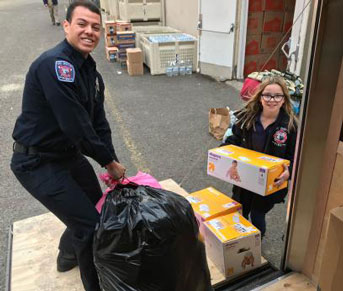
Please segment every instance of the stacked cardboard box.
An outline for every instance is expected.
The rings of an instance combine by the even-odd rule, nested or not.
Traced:
[[[107,56],[108,61],[113,62],[116,60],[117,54],[117,50],[114,46],[110,45],[108,45],[107,39],[115,35],[115,28],[114,26],[115,22],[110,20],[106,21],[105,21],[104,25],[105,29],[105,39],[106,43],[105,48],[106,58]]]
[[[135,32],[131,31],[132,27],[131,23],[120,21],[105,21],[105,35],[106,53],[108,60],[115,60],[121,62],[125,62],[127,58],[126,53],[126,49],[135,47]],[[112,56],[115,54],[115,57]]]
[[[212,187],[209,187],[189,194],[185,197],[190,203],[194,211],[199,227],[200,232],[204,238],[206,247],[206,252],[211,260],[226,278],[238,275],[244,272],[258,267],[261,263],[261,239],[259,230],[257,229],[241,215],[242,205]]]
[[[143,75],[144,71],[143,64],[143,59],[142,50],[139,48],[129,48],[126,50],[127,56],[127,67],[129,75],[132,76]]]
[[[252,72],[256,71],[276,69],[283,71],[286,69],[287,61],[284,55],[281,51],[281,44],[278,48],[279,43],[285,35],[284,42],[286,42],[290,36],[290,28],[292,27],[295,3],[295,0],[249,0],[248,28],[247,35],[245,58],[244,74],[246,76]]]
[[[205,222],[205,243],[207,255],[222,274],[227,278],[235,277],[253,269],[261,265],[261,238],[260,231],[251,224],[251,223],[238,213],[232,213],[227,215],[218,217],[214,219]]]
[[[106,52],[106,56],[108,60],[108,61],[113,62],[115,62],[117,58],[118,48],[114,47],[108,47],[106,46],[105,48]]]
[[[241,204],[235,201],[229,197],[212,187],[208,187],[199,191],[194,192],[187,196],[186,198],[191,204],[198,222],[200,233],[205,236],[204,229],[204,222],[220,216],[235,212],[241,212]]]

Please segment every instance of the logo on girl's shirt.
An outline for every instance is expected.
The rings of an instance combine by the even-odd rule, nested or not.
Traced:
[[[285,128],[281,128],[277,130],[273,136],[273,143],[278,146],[282,146],[286,145],[287,137],[287,130]]]

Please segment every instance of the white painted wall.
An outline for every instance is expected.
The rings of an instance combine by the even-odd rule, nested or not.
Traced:
[[[192,35],[198,37],[197,25],[198,21],[198,0],[165,0],[166,21],[166,25],[177,29],[181,31]]]
[[[308,37],[307,32],[307,28],[311,19],[309,16],[311,8],[311,1],[307,0],[297,0],[296,3],[293,22],[293,27],[291,37],[290,58],[291,56],[290,71],[300,76],[301,67],[304,66],[306,60],[303,60],[305,45],[306,37]]]

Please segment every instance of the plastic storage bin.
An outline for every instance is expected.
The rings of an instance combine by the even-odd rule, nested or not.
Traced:
[[[142,36],[153,34],[165,34],[178,33],[182,33],[178,30],[167,26],[151,25],[147,26],[133,26],[132,29],[135,33],[136,31],[136,47],[138,47],[142,48],[141,44],[141,40],[140,40]]]
[[[166,70],[171,62],[184,63],[191,63],[194,72],[197,64],[197,42],[196,38],[187,34],[181,33],[179,34],[163,34],[145,35],[141,37],[141,44],[143,52],[143,61],[150,69],[151,75],[166,74]]]
[[[108,2],[109,13],[114,19],[118,19],[119,17],[119,11],[118,0],[107,0]]]
[[[121,20],[128,21],[139,21],[160,20],[161,18],[161,0],[119,0],[119,16]]]

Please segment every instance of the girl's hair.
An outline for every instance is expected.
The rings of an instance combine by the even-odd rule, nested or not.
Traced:
[[[236,113],[237,121],[237,125],[241,127],[246,129],[255,128],[255,119],[258,114],[263,109],[261,101],[261,95],[265,88],[269,85],[276,84],[280,86],[283,92],[284,96],[284,104],[281,106],[289,117],[288,129],[289,131],[296,128],[297,123],[297,119],[293,112],[290,96],[285,82],[282,77],[272,76],[264,80],[259,86],[250,100],[246,103],[244,107]]]

